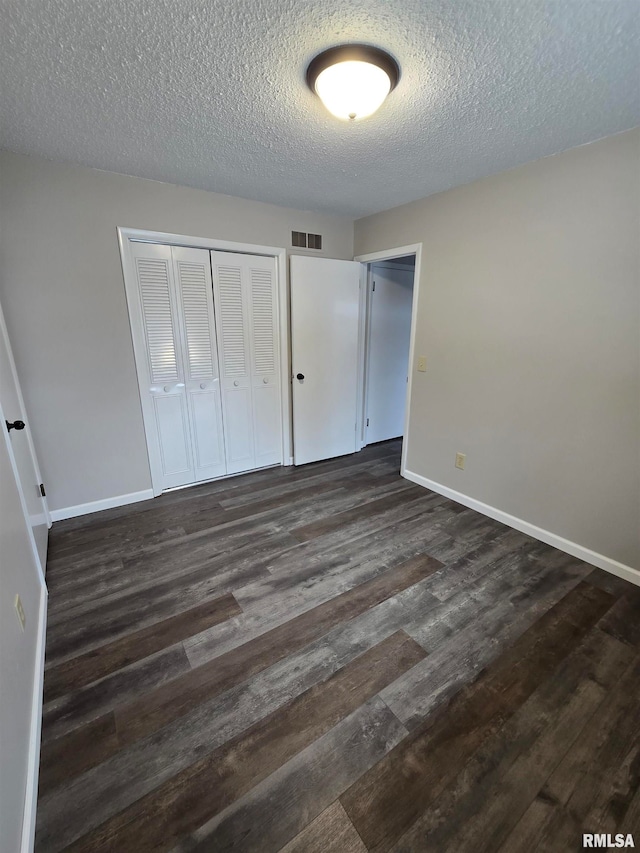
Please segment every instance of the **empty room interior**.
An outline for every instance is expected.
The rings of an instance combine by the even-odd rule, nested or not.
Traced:
[[[640,846],[640,3],[636,0],[91,0],[0,0],[0,481],[0,853],[185,853],[549,853]]]

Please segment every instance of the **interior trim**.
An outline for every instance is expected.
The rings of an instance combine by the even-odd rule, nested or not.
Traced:
[[[633,568],[535,525],[496,508],[408,470],[402,466],[401,475],[410,481],[429,489],[547,544],[636,585],[640,586],[640,570]]]
[[[422,242],[358,255],[353,259],[367,265],[373,262],[385,260],[408,255],[415,255],[414,280],[412,309],[409,354],[407,377],[408,377],[407,385],[401,466],[401,473],[404,477],[410,436],[409,429],[415,352],[417,317],[417,308],[420,288],[421,274]],[[363,347],[359,356],[363,365],[365,356]],[[361,311],[363,309],[361,300]]]
[[[40,759],[45,652],[48,591],[43,583],[41,588],[40,601],[38,611],[38,628],[35,659],[29,743],[29,751],[27,763],[27,775],[22,828],[21,849],[20,853],[32,853],[34,848]]]
[[[135,492],[64,508],[50,511],[51,517],[53,522],[59,521],[71,518],[133,503],[151,499],[155,496],[152,489],[147,489],[141,491]]]

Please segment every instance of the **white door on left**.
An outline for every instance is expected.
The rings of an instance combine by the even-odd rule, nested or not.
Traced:
[[[0,308],[0,400],[5,419],[2,428],[8,430],[10,446],[15,460],[19,486],[26,510],[27,520],[32,531],[41,569],[45,572],[48,538],[49,516],[46,498],[42,495],[40,473],[22,397],[3,314]]]

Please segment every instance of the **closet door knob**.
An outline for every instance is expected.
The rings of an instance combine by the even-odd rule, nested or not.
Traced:
[[[207,383],[203,382],[201,383],[200,384],[200,389],[204,390],[206,388],[206,384]]]
[[[297,379],[301,381],[305,378],[303,374],[299,373],[296,376]]]
[[[25,429],[25,424],[22,420],[17,420],[13,422],[5,421],[7,429],[9,432],[13,429],[19,431]]]
[[[170,390],[170,385],[165,385],[163,389],[165,392],[169,392]]]
[[[234,386],[237,387],[239,386],[239,381],[237,380],[234,381]]]
[[[266,378],[263,378],[263,382],[264,384],[268,384],[268,378],[264,377]]]

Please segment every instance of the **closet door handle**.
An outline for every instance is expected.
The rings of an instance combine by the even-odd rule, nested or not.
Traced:
[[[9,432],[13,429],[19,431],[25,429],[25,423],[21,420],[17,420],[13,422],[5,421],[7,429]]]
[[[234,380],[234,383],[233,383],[235,387],[238,387],[239,386],[239,382],[238,380]]]
[[[263,377],[263,382],[264,384],[268,384],[269,379],[265,377],[264,379]]]
[[[303,374],[299,373],[296,376],[297,379],[301,381],[304,380],[305,376]]]
[[[205,388],[206,390],[206,384],[207,383],[204,382],[200,383],[200,389],[204,390]]]

